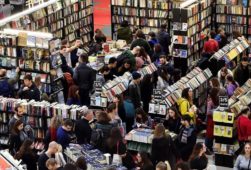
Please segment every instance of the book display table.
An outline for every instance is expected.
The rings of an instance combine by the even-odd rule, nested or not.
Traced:
[[[67,162],[70,162],[75,163],[80,156],[84,156],[85,159],[87,163],[87,170],[106,170],[111,168],[115,168],[118,170],[126,170],[127,168],[118,165],[108,165],[107,162],[105,155],[100,151],[96,149],[93,149],[93,146],[89,145],[90,144],[79,146],[81,145],[75,144],[70,144],[70,146],[66,148],[66,149],[64,152],[67,158]],[[111,163],[111,158],[110,161]]]
[[[127,142],[127,147],[129,150],[136,151],[144,151],[148,153],[152,152],[151,151],[151,146],[154,134],[152,129],[148,129],[138,128],[140,129],[135,129],[129,132],[125,137],[125,138]],[[170,131],[166,130],[166,133],[171,136],[171,137],[174,141],[177,137],[177,134],[176,134],[172,132],[168,132]]]

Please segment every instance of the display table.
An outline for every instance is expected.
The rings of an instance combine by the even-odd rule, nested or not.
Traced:
[[[85,159],[87,163],[87,170],[106,170],[110,168],[115,168],[118,170],[124,170],[128,169],[122,166],[110,165],[109,166],[106,162],[106,159],[103,153],[97,149],[93,149],[93,146],[89,145],[90,144],[79,146],[81,145],[75,144],[70,144],[70,147],[67,147],[65,151],[64,152],[67,158],[67,162],[70,162],[75,163],[80,156],[84,156]]]
[[[154,136],[153,131],[152,129],[148,129],[138,128],[140,129],[135,129],[129,132],[125,137],[125,138],[127,142],[127,147],[129,150],[136,151],[143,151],[149,153],[151,153],[151,147],[152,141]],[[170,131],[166,130],[166,134],[171,136],[171,137],[174,141],[177,137],[177,134],[176,134],[172,132],[168,132]]]
[[[0,170],[25,170],[26,168],[26,166],[21,164],[21,160],[19,161],[14,159],[12,155],[10,155],[9,151],[5,150],[1,150],[0,153]]]

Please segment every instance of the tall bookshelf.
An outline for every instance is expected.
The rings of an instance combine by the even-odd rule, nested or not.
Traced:
[[[93,22],[93,0],[87,0],[83,1],[79,0],[59,0],[59,1],[45,8],[41,9],[23,17],[11,22],[7,24],[1,28],[9,28],[25,30],[45,32],[49,32],[53,34],[57,38],[66,38],[71,44],[75,40],[81,38],[85,45],[92,40],[94,27]]]
[[[163,24],[167,24],[168,26],[168,31],[170,26],[170,21],[169,19],[172,7],[172,4],[170,0],[134,0],[130,1],[124,0],[111,0],[112,26],[112,32],[113,38],[116,37],[116,33],[122,22],[122,21],[127,20],[129,23],[130,27],[132,30],[136,27],[140,28],[145,34],[147,34],[151,31],[158,32],[161,25]]]
[[[211,0],[203,0],[199,1],[196,1],[193,3],[186,6],[177,8],[173,8],[173,21],[172,19],[173,25],[173,49],[174,63],[175,67],[182,69],[182,74],[185,75],[188,69],[190,69],[194,66],[195,62],[199,60],[204,43],[208,30],[211,29],[211,20],[212,22],[211,14],[212,8],[211,4]]]

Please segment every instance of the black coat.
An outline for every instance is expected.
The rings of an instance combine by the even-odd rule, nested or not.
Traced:
[[[20,88],[20,91],[18,93],[20,98],[22,99],[26,99],[30,100],[34,99],[36,101],[40,101],[40,92],[39,90],[33,82],[30,88],[29,86],[29,89],[24,91],[23,90],[24,87]]]
[[[190,168],[192,169],[201,170],[206,169],[208,162],[208,160],[206,156],[200,156],[202,157],[197,157],[191,160],[190,161]]]
[[[10,137],[9,143],[10,141],[9,149],[11,153],[12,154],[14,155],[20,148],[22,144],[20,137],[20,135],[18,134],[11,134]]]
[[[169,34],[165,31],[160,31],[158,34],[157,38],[158,38],[159,43],[162,47],[163,51],[167,54],[169,54],[169,45],[171,45],[171,38]]]
[[[139,85],[137,85],[132,82],[131,82],[129,86],[129,95],[131,99],[133,104],[134,104],[135,109],[140,107],[141,105],[141,101],[140,103],[141,99],[141,94]]]
[[[34,154],[30,153],[25,153],[22,157],[22,162],[27,165],[27,170],[36,170],[37,168],[37,166],[38,156]]]
[[[251,67],[249,66],[248,66],[245,68],[240,64],[236,69],[234,72],[234,79],[238,82],[239,86],[242,86],[251,76]]]
[[[90,143],[91,136],[92,130],[89,124],[88,120],[87,120],[83,118],[81,119],[76,121],[75,126],[75,132],[77,139],[77,143],[79,144],[83,144]]]
[[[170,129],[168,130],[171,131],[177,134],[179,134],[179,133],[181,126],[181,118],[177,117],[179,118],[173,119],[174,118],[169,118],[169,119],[164,121],[164,123],[163,123],[166,129]]]
[[[174,168],[175,162],[175,157],[178,157],[178,153],[174,144],[171,138],[172,137],[164,137],[160,138],[154,138],[152,142],[152,161],[155,166],[158,162],[163,161],[163,162],[167,160],[169,161],[171,168]]]
[[[75,82],[79,87],[80,89],[89,91],[90,90],[93,88],[93,83],[95,79],[95,74],[94,70],[86,65],[86,63],[81,63],[75,70],[73,77],[73,78]]]
[[[40,155],[38,161],[38,170],[48,170],[46,166],[46,161],[50,158],[44,153]]]

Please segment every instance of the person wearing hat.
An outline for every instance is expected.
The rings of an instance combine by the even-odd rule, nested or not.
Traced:
[[[141,74],[136,71],[132,72],[132,77],[133,79],[129,85],[129,95],[131,99],[133,104],[134,104],[135,109],[141,107],[141,94],[139,85],[141,80]]]
[[[197,138],[195,130],[192,124],[191,125],[192,119],[190,116],[190,115],[187,114],[183,116],[182,117],[181,124],[182,122],[182,127],[177,139],[177,147],[181,157],[183,161],[187,161],[192,152],[193,148],[193,147],[196,143],[196,140]]]

